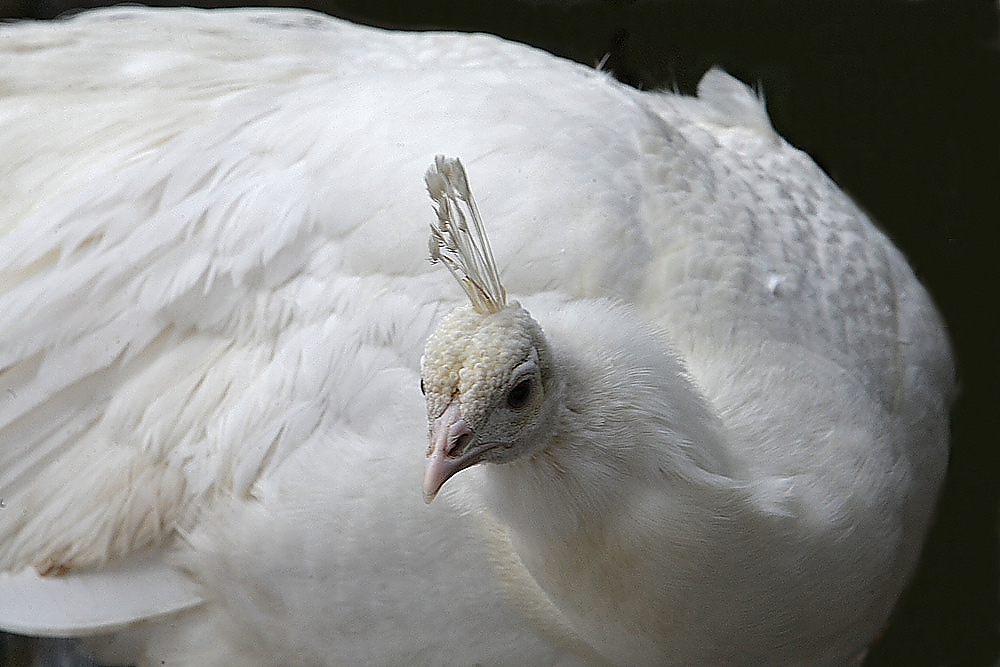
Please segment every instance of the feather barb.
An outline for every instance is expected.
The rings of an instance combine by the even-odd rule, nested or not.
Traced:
[[[431,263],[442,262],[463,288],[476,311],[485,314],[499,312],[507,305],[506,291],[501,282],[486,232],[470,188],[465,170],[459,159],[438,155],[424,178],[438,219],[430,225],[429,251]]]

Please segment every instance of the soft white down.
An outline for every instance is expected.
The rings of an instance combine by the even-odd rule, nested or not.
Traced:
[[[857,664],[882,628],[917,559],[945,468],[953,370],[943,324],[901,255],[809,158],[777,137],[754,94],[719,70],[705,75],[696,98],[628,89],[604,73],[485,35],[381,32],[298,10],[159,10],[123,8],[86,13],[61,23],[0,25],[0,573],[0,629],[46,636],[82,636],[106,663],[219,667],[349,665],[612,665],[835,667]],[[428,224],[436,222],[423,174],[441,153],[462,156],[510,302],[490,313],[475,309],[446,270],[427,262]]]

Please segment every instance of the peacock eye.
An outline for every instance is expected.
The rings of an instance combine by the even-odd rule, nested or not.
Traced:
[[[507,403],[510,408],[515,410],[523,408],[527,403],[531,393],[532,385],[532,380],[528,378],[517,383],[509,392],[507,396]]]
[[[421,376],[420,381],[420,390],[423,395],[426,395],[425,383],[423,378]]]

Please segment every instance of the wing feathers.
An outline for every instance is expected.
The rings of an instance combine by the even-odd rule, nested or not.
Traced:
[[[98,572],[90,572],[59,577],[42,577],[31,571],[14,574],[0,574],[0,626],[23,634],[60,637],[88,635],[116,630],[141,620],[176,612],[198,605],[201,601],[192,582],[154,556],[147,555],[116,564]]]

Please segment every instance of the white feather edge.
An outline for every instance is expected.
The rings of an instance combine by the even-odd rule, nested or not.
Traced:
[[[697,87],[697,100],[708,105],[718,113],[714,116],[703,107],[705,118],[721,127],[738,127],[752,131],[774,142],[781,142],[780,137],[774,130],[768,115],[762,90],[756,93],[746,84],[717,67],[713,67],[706,72]]]
[[[196,583],[168,564],[158,554],[148,554],[116,562],[98,570],[85,570],[60,576],[42,577],[31,568],[15,573],[0,573],[0,626],[11,632],[36,636],[59,637],[84,636],[112,632],[137,623],[189,609],[202,603]]]

